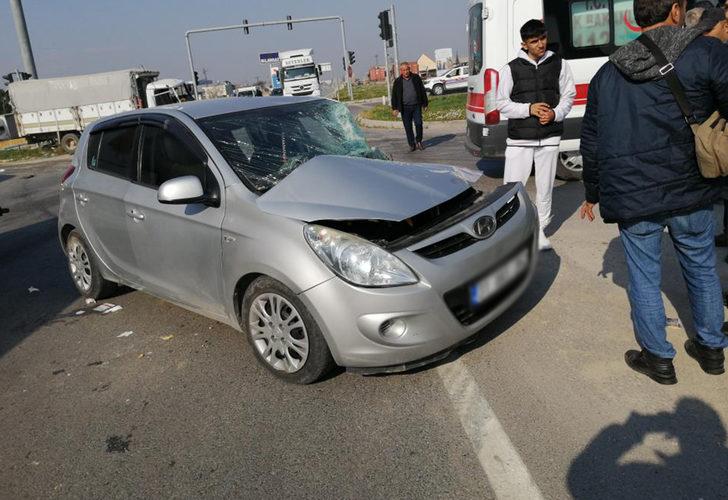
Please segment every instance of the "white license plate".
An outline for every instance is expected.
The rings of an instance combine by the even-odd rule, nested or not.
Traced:
[[[529,257],[529,249],[524,249],[520,253],[484,278],[470,286],[469,290],[470,302],[471,306],[476,306],[481,304],[499,291],[524,271],[528,267]]]

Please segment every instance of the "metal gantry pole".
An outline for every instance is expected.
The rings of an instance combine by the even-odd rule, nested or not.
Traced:
[[[391,12],[391,20],[393,43],[394,54],[395,64],[395,68],[399,68],[398,38],[397,33],[398,33],[395,14],[395,8],[393,3],[390,8]]]
[[[387,105],[391,105],[392,100],[391,99],[390,70],[388,52],[387,47],[388,43],[386,39],[383,42],[384,51],[385,67],[385,73],[387,92]]]
[[[10,0],[10,4],[13,16],[19,45],[24,66],[26,72],[32,75],[33,78],[38,78],[37,72],[31,46],[21,0]]]
[[[194,68],[190,42],[189,38],[191,34],[213,32],[231,30],[241,30],[245,28],[261,27],[270,26],[311,22],[336,20],[340,22],[341,27],[342,45],[344,53],[344,62],[348,61],[348,55],[345,36],[344,19],[340,16],[327,16],[323,17],[319,17],[295,19],[289,19],[277,21],[271,21],[225,26],[188,30],[185,34],[190,70],[192,76],[196,100],[198,96],[197,86],[194,81]],[[350,77],[349,79],[347,70],[345,76],[348,87],[349,99],[353,101],[353,96]]]

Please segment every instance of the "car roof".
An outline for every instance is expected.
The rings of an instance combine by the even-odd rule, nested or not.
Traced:
[[[174,104],[156,108],[151,108],[151,110],[167,108],[176,110],[186,114],[192,118],[197,119],[237,112],[298,103],[322,100],[323,98],[310,96],[306,97],[282,96],[273,97],[268,96],[255,99],[243,99],[235,97],[185,102],[181,104]]]

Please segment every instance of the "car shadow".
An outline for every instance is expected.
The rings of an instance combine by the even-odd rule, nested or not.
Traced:
[[[646,415],[633,412],[624,423],[610,425],[602,430],[571,463],[567,478],[568,489],[575,499],[595,500],[621,498],[699,498],[710,499],[725,498],[728,491],[728,448],[726,444],[727,433],[719,415],[711,406],[696,398],[686,397],[679,400],[674,411]]]
[[[423,141],[424,146],[428,147],[433,147],[446,142],[450,141],[457,136],[454,134],[445,134],[443,135],[437,136],[427,139]]]

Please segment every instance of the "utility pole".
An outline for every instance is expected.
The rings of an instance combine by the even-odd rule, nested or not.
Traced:
[[[395,68],[399,68],[398,38],[398,33],[395,15],[395,8],[392,3],[390,10],[391,10],[391,16],[392,34],[394,54],[395,64]]]
[[[391,96],[390,71],[388,51],[388,41],[384,39],[383,44],[384,48],[385,68],[385,73],[387,92],[387,102],[390,106],[392,101]]]
[[[37,72],[28,33],[21,0],[10,0],[10,4],[13,15],[19,45],[24,66],[25,72],[31,74],[33,78],[38,78]]]

